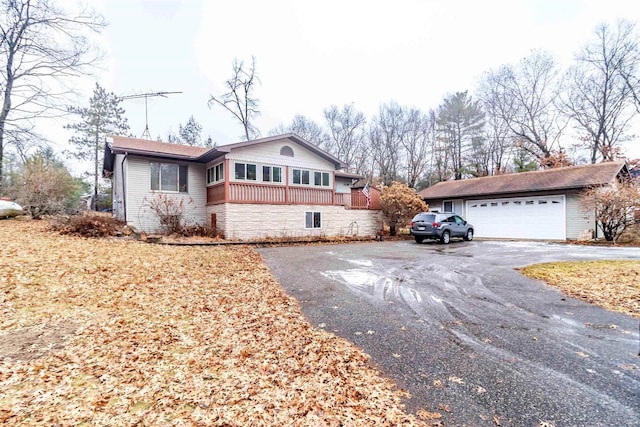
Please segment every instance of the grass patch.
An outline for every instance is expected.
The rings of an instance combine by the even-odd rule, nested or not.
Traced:
[[[522,273],[529,277],[542,280],[553,286],[558,287],[564,293],[570,296],[582,299],[610,310],[616,311],[636,317],[640,317],[640,261],[619,261],[557,262],[538,264],[519,269]]]

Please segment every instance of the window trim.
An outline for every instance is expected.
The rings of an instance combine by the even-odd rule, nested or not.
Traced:
[[[242,162],[234,162],[234,180],[239,181],[252,181],[257,182],[258,172],[257,165],[256,163]],[[242,177],[238,177],[238,167],[242,165],[242,173],[243,171]],[[251,166],[253,169],[253,178],[249,178],[250,168]]]
[[[295,167],[291,169],[291,184],[294,185],[317,187],[328,189],[332,188],[331,179],[331,172],[310,169],[296,168]],[[315,180],[319,175],[319,181]]]
[[[220,162],[213,165],[206,170],[206,179],[207,185],[210,185],[225,181],[224,166],[224,162]],[[211,176],[214,179],[210,180]]]
[[[181,193],[188,194],[189,186],[189,169],[188,165],[172,162],[149,161],[149,187],[150,191],[158,192],[179,194]],[[162,180],[162,165],[171,166],[176,166],[176,184],[177,190],[173,190],[163,189]],[[153,186],[153,165],[158,165],[158,173],[157,184],[158,188],[154,189]],[[181,181],[181,176],[183,172],[185,181]]]
[[[278,166],[263,164],[262,167],[262,178],[261,182],[266,183],[271,183],[282,184],[282,166]],[[265,179],[265,169],[268,169],[268,179]],[[278,180],[275,180],[276,174],[278,177]],[[278,173],[275,173],[277,169]]]
[[[322,229],[322,216],[323,216],[321,211],[305,211],[304,222],[305,220],[304,227],[307,230],[315,230]],[[308,215],[311,215],[311,225],[309,228],[307,221]],[[318,217],[318,222],[317,220],[318,225],[316,228],[315,224],[316,226],[316,214]]]

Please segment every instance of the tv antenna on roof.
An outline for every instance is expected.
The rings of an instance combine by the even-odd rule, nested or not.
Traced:
[[[148,124],[148,97],[162,97],[166,98],[170,94],[176,94],[183,93],[180,91],[159,91],[161,92],[141,93],[143,94],[127,95],[119,98],[123,100],[132,99],[139,99],[144,98],[145,102],[145,129],[142,134],[140,138],[145,138],[151,140]]]

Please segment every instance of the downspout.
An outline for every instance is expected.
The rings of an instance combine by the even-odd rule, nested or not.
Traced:
[[[125,152],[123,159],[121,163],[122,186],[123,196],[123,201],[124,219],[125,225],[127,222],[127,207],[126,203],[127,199],[126,190],[126,183],[124,169],[124,163],[127,158],[129,152]]]

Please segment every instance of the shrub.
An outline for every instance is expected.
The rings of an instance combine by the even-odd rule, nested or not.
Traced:
[[[587,190],[582,196],[580,201],[585,212],[594,212],[596,220],[603,233],[606,240],[616,242],[618,238],[625,230],[629,226],[635,222],[634,214],[637,206],[640,206],[640,189],[638,185],[630,181],[624,181],[614,186],[602,187],[594,187]]]
[[[160,193],[149,199],[145,198],[145,200],[151,210],[155,213],[164,232],[168,234],[182,234],[184,228],[186,227],[184,215],[185,209],[185,202],[183,197],[176,198],[165,194]],[[186,205],[193,204],[193,199],[190,198]]]
[[[78,192],[79,184],[62,164],[54,160],[49,159],[39,154],[28,158],[23,165],[20,172],[16,174],[15,181],[9,189],[10,195],[35,219],[39,219],[44,215],[56,214],[62,212],[74,203],[74,198]]]
[[[383,214],[389,226],[391,236],[396,236],[397,227],[402,227],[412,219],[419,212],[428,210],[428,206],[418,195],[414,189],[410,188],[406,185],[398,182],[393,182],[391,186],[383,188],[383,192],[380,201]]]
[[[224,237],[220,231],[215,229],[208,226],[198,225],[194,225],[192,226],[186,226],[182,228],[180,234],[186,237],[197,237],[218,238],[222,238]]]

